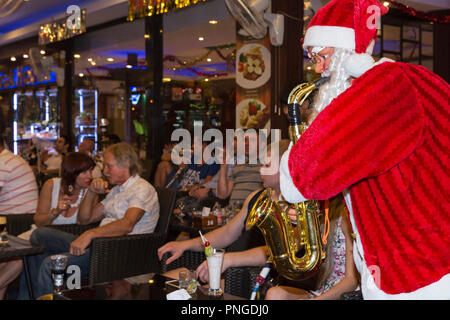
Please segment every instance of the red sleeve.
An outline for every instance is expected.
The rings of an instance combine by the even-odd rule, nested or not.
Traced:
[[[401,66],[395,63],[383,63],[375,67],[353,82],[351,87],[334,100],[321,112],[292,149],[288,162],[290,175],[299,192],[308,199],[328,199],[349,187],[353,184],[365,178],[378,175],[391,168],[407,157],[423,140],[424,117],[422,108],[418,101],[413,84],[405,74]]]

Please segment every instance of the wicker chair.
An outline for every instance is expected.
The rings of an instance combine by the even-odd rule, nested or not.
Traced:
[[[191,270],[195,270],[202,262],[206,260],[206,256],[205,256],[204,252],[186,251],[180,257],[169,264],[166,264],[167,259],[171,256],[168,253],[163,256],[161,264],[161,269],[162,273],[175,269],[179,268],[184,267]]]
[[[230,268],[225,271],[225,286],[224,291],[232,295],[248,299],[250,299],[253,288],[255,284],[255,281],[260,272],[263,267],[233,267],[235,268]]]
[[[87,225],[72,224],[54,225],[48,225],[47,227],[55,229],[69,233],[76,235],[80,235],[86,231],[93,228],[97,227],[99,224],[99,222]]]
[[[0,216],[3,216],[7,218],[7,232],[13,236],[17,236],[24,232],[29,230],[34,222],[33,220],[34,214],[26,213],[28,214],[1,214]]]
[[[154,233],[146,234],[129,235],[116,237],[102,237],[93,239],[90,248],[91,252],[89,278],[89,285],[110,281],[152,272],[161,273],[161,268],[157,253],[158,248],[165,243],[168,229],[169,221],[171,215],[175,204],[176,191],[164,188],[156,188],[160,205],[160,216]]]

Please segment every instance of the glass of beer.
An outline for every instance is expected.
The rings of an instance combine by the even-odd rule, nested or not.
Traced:
[[[68,256],[67,255],[57,254],[59,255],[54,255],[50,257],[50,264],[51,274],[53,281],[54,289],[54,293],[57,294],[61,295],[63,290],[65,275],[67,267]]]

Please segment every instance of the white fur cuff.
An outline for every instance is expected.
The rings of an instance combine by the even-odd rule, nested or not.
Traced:
[[[292,142],[289,148],[283,155],[281,159],[280,166],[280,189],[282,194],[286,201],[290,203],[296,203],[303,202],[307,200],[298,190],[294,184],[291,176],[289,170],[288,163],[290,152],[292,148]]]

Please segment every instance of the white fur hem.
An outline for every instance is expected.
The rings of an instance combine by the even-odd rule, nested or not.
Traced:
[[[374,276],[379,282],[383,281],[382,277],[377,278],[380,273],[378,266],[367,266],[364,258],[364,253],[359,233],[358,232],[354,218],[351,198],[348,189],[343,192],[347,207],[350,212],[350,220],[353,230],[356,235],[356,240],[354,241],[353,256],[356,267],[361,276],[361,287],[363,298],[366,300],[450,300],[450,274],[447,274],[438,281],[429,285],[408,293],[393,294],[389,294],[379,289],[375,283]]]
[[[280,189],[284,199],[290,203],[296,203],[303,202],[307,200],[298,190],[294,184],[291,176],[289,170],[288,163],[290,152],[292,148],[292,143],[291,143],[288,150],[284,153],[281,159],[280,166]]]
[[[355,33],[353,29],[345,27],[329,26],[313,26],[308,28],[304,40],[303,48],[306,50],[308,47],[313,46],[331,47],[344,48],[354,50],[355,48]]]

